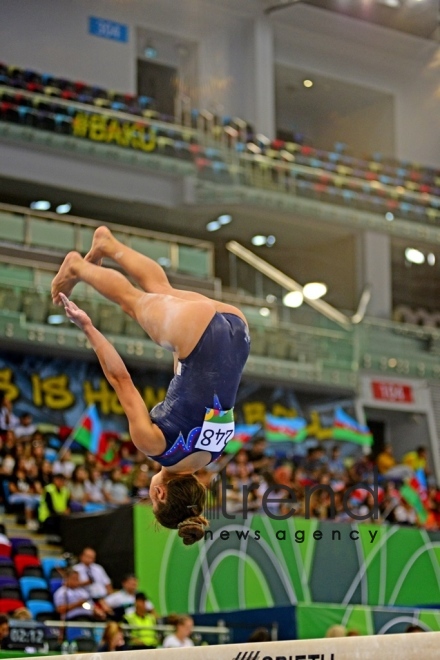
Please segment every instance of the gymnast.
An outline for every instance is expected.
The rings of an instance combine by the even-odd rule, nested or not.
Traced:
[[[207,519],[202,515],[205,502],[205,488],[193,474],[219,457],[234,433],[233,408],[242,372],[250,351],[250,341],[245,315],[234,306],[215,301],[197,293],[172,288],[163,269],[154,261],[119,242],[106,227],[99,227],[95,232],[91,249],[84,259],[76,252],[69,252],[52,284],[52,299],[57,304],[63,304],[68,318],[84,332],[97,356],[107,380],[114,389],[128,419],[130,435],[136,447],[162,466],[161,471],[151,479],[150,496],[155,516],[160,525],[177,530],[186,546],[203,538]],[[68,298],[79,280],[87,283],[104,296],[119,305],[123,311],[136,320],[153,341],[174,354],[174,376],[170,383],[164,401],[158,404],[149,412],[120,356],[111,344],[94,326],[89,316]],[[143,290],[136,289],[119,271],[100,267],[103,257],[110,258],[130,276]]]

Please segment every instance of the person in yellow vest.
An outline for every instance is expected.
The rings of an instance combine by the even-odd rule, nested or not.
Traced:
[[[44,489],[41,498],[38,514],[39,521],[42,531],[59,535],[60,527],[61,517],[70,514],[70,493],[65,484],[66,478],[62,473],[53,474],[53,482],[47,485]]]
[[[403,458],[403,463],[409,467],[415,472],[422,470],[426,473],[428,473],[427,466],[427,450],[425,446],[419,446],[416,450],[406,453]]]
[[[130,632],[130,648],[142,648],[153,649],[158,647],[159,639],[154,627],[157,622],[153,611],[148,607],[152,605],[143,592],[138,592],[135,597],[135,608],[133,612],[125,614],[125,620],[129,625],[138,628]]]

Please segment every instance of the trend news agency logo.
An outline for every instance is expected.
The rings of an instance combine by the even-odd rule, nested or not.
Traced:
[[[376,466],[373,471],[373,481],[372,485],[365,482],[358,482],[353,484],[344,491],[342,502],[342,508],[345,514],[350,518],[357,521],[364,521],[370,519],[379,520],[379,498],[378,471]],[[296,492],[287,485],[275,484],[266,488],[262,496],[262,509],[265,515],[276,521],[283,521],[295,515],[295,507],[298,503]],[[206,514],[208,518],[219,518],[221,514],[226,520],[235,520],[237,515],[227,512],[227,491],[233,487],[227,483],[226,475],[223,470],[220,474],[220,492],[219,504],[216,503],[207,507]],[[330,520],[336,516],[336,509],[335,492],[329,484],[317,484],[313,486],[305,486],[304,498],[305,512],[303,517],[308,520],[311,516],[311,498],[318,491],[326,492],[330,499]],[[365,490],[373,497],[373,504],[366,514],[356,513],[350,509],[350,500],[356,490]],[[254,490],[259,490],[260,486],[257,482],[249,485],[245,484],[241,489],[241,510],[239,517],[246,520],[249,513],[249,504],[248,499]],[[273,512],[273,506],[284,505],[290,505],[290,510],[282,514]],[[284,500],[279,497],[280,490],[288,494]]]
[[[262,656],[259,650],[257,651],[248,651],[240,652],[231,660],[336,660],[334,653],[315,653],[288,655],[290,656],[280,655],[275,656],[263,655]]]

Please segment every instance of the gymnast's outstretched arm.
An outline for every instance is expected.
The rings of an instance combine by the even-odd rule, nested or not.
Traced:
[[[85,334],[97,356],[107,380],[114,389],[128,420],[131,439],[138,449],[150,455],[157,455],[163,451],[165,444],[162,432],[153,423],[143,400],[133,383],[130,375],[122,359],[116,350],[100,331],[95,328],[89,316],[74,303],[67,298],[64,294],[60,294],[68,318],[80,328]]]

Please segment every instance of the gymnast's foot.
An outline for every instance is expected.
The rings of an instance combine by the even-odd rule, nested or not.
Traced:
[[[102,260],[104,256],[109,256],[111,245],[114,239],[109,229],[104,226],[100,226],[95,230],[91,248],[84,259],[89,262],[99,266],[102,264]]]
[[[64,293],[68,298],[79,280],[77,277],[77,266],[82,262],[82,258],[80,254],[76,252],[70,252],[65,258],[58,273],[52,282],[51,291],[52,299],[55,304],[61,305],[62,301],[60,297],[60,293]]]

